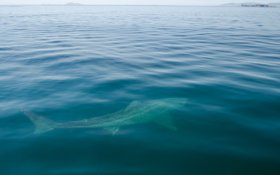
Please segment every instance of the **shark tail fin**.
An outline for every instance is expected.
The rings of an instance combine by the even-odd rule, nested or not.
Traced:
[[[34,113],[26,111],[23,111],[23,112],[32,122],[35,126],[35,129],[34,134],[40,134],[45,133],[54,129],[55,129],[55,128],[57,124],[53,121],[44,117],[38,115]]]

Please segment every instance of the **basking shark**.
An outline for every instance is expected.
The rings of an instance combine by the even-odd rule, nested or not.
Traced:
[[[176,127],[173,122],[170,115],[170,111],[182,109],[185,104],[187,100],[182,98],[170,98],[166,99],[155,100],[145,101],[134,101],[129,104],[126,108],[114,113],[109,114],[97,117],[76,121],[71,121],[63,123],[56,122],[28,111],[23,111],[26,116],[34,123],[35,127],[34,134],[39,134],[47,132],[53,130],[57,128],[103,128],[109,131],[114,135],[118,132],[120,127],[130,125],[140,124],[149,122],[153,122],[160,125],[165,127],[171,130],[176,130]]]

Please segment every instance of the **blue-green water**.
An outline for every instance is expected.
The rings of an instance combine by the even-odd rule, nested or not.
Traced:
[[[4,7],[0,8],[0,175],[82,175],[125,174],[194,175],[260,175],[280,174],[280,12],[278,8],[235,8],[213,7],[107,6],[66,7],[46,6],[24,6]],[[33,135],[34,125],[21,111],[30,111],[58,122],[66,122],[92,118],[122,110],[133,101],[161,100],[168,98],[182,98],[188,101],[182,109],[170,112],[178,131],[172,131],[153,123],[147,123],[122,127],[116,136],[101,128],[57,129],[43,134]]]

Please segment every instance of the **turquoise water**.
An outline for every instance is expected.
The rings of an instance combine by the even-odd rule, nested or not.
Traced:
[[[51,6],[21,6],[9,7],[1,6],[0,11],[0,175],[7,175],[82,175],[125,174],[194,175],[249,175],[265,175],[280,174],[280,11],[276,8],[236,8],[214,7],[108,6],[65,7]],[[29,111],[60,123],[80,120],[84,121],[125,109],[132,101],[138,101],[142,104],[151,107],[150,100],[160,102],[168,98],[186,99],[186,104],[178,109],[171,110],[170,114],[177,130],[170,130],[152,122],[142,123],[124,126],[114,135],[102,128],[62,128],[39,134],[34,134],[35,126],[22,111]]]

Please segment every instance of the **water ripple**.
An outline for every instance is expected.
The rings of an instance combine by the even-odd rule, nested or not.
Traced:
[[[48,174],[117,174],[166,174],[186,174],[250,174],[261,174],[259,170],[266,170],[267,174],[279,174],[279,153],[280,65],[280,34],[279,9],[196,7],[153,7],[110,6],[60,7],[56,6],[20,7],[4,7],[0,8],[0,145],[0,157],[7,157],[7,164],[0,159],[0,163],[8,167],[1,170],[10,174],[22,174],[17,169],[11,166],[11,162],[20,162],[22,173],[41,172]],[[178,128],[178,132],[171,132],[152,124],[123,128],[118,136],[113,137],[103,129],[59,130],[40,136],[32,135],[33,127],[29,120],[23,115],[22,110],[33,111],[56,121],[68,121],[84,119],[114,112],[125,108],[131,101],[169,98],[178,97],[188,99],[185,108],[171,113]],[[255,170],[242,171],[245,166]]]

